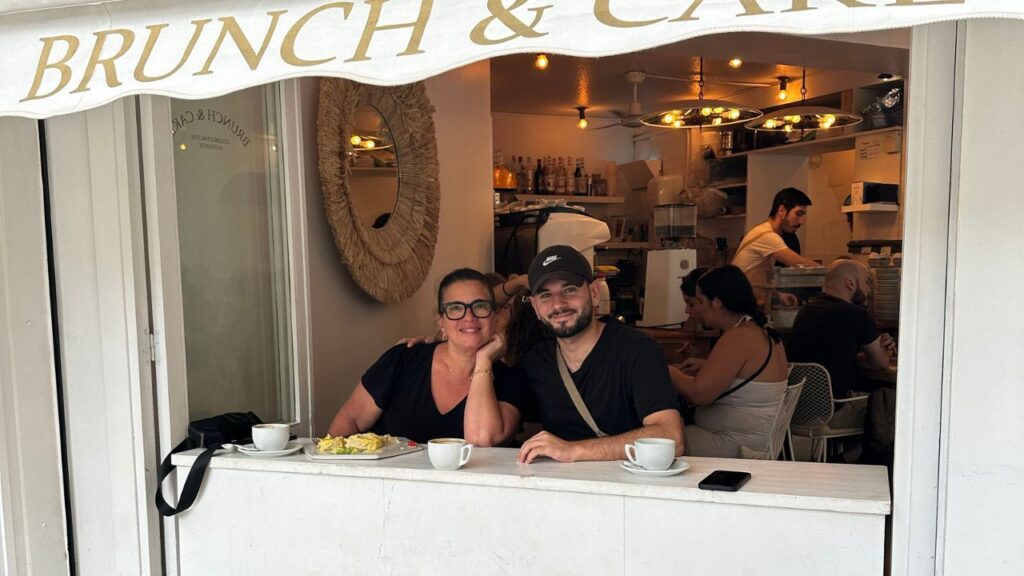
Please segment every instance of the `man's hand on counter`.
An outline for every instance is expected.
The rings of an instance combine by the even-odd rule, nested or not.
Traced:
[[[520,463],[529,464],[538,457],[545,456],[557,461],[565,463],[574,462],[576,458],[573,443],[564,440],[546,431],[542,431],[527,440],[520,449],[518,459]]]

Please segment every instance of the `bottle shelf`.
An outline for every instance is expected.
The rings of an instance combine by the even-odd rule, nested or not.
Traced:
[[[625,204],[625,197],[619,196],[588,196],[566,195],[517,195],[517,200],[528,201],[550,201],[563,200],[571,204]]]

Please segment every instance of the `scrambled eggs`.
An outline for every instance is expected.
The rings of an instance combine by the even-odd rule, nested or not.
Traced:
[[[355,454],[367,452],[376,452],[392,444],[398,443],[398,439],[390,435],[379,435],[372,433],[363,433],[342,437],[332,437],[328,435],[318,441],[317,448],[321,453],[338,454]]]

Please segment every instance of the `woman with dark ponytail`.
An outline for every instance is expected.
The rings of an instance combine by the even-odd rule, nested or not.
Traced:
[[[685,444],[687,453],[696,456],[727,457],[751,457],[766,456],[772,424],[787,385],[788,366],[780,335],[768,325],[746,276],[736,266],[725,266],[708,271],[697,281],[697,304],[702,321],[706,326],[721,330],[723,334],[695,378],[670,367],[674,387],[684,399],[697,407],[694,423],[685,427]]]

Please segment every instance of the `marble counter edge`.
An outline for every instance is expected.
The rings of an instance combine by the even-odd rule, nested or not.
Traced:
[[[336,476],[390,480],[427,482],[567,492],[707,503],[713,503],[874,515],[888,515],[892,511],[885,474],[880,479],[885,485],[885,497],[859,497],[823,496],[754,490],[727,492],[700,490],[694,486],[679,486],[679,476],[664,478],[629,478],[623,482],[613,478],[601,479],[567,478],[533,473],[519,474],[504,470],[465,469],[457,471],[443,471],[434,469],[379,464],[393,464],[389,460],[373,461],[317,461],[300,454],[281,458],[252,458],[235,454],[223,454],[211,459],[209,469],[222,469]],[[696,466],[684,474],[705,474],[714,469],[741,469],[745,467],[728,464],[745,461],[720,459],[692,458],[688,460],[704,463],[719,462],[723,465]],[[173,455],[172,461],[176,466],[190,468],[201,449]]]

